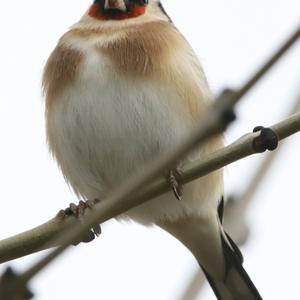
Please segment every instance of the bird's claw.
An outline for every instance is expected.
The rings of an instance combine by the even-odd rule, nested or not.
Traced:
[[[65,209],[60,211],[58,214],[59,217],[68,217],[72,216],[76,218],[79,222],[84,222],[84,216],[87,214],[88,210],[92,210],[95,205],[101,200],[97,199],[93,199],[95,200],[90,200],[84,201],[80,200],[78,204],[70,203],[69,207]],[[101,233],[101,229],[100,225],[96,225],[84,236],[82,242],[88,242],[92,241],[95,237],[96,236],[98,237]]]
[[[178,166],[174,169],[169,171],[167,175],[167,181],[170,185],[177,200],[182,200],[183,191],[181,181],[182,177],[182,173]]]

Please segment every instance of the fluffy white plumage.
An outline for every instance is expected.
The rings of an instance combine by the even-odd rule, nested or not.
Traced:
[[[142,14],[137,17],[120,20],[101,19],[98,13],[95,18],[88,13],[64,35],[50,57],[46,66],[43,81],[46,94],[46,112],[48,140],[50,149],[57,160],[67,181],[78,195],[86,199],[100,198],[103,193],[115,187],[123,180],[150,162],[158,155],[170,150],[180,142],[206,110],[212,99],[206,80],[196,56],[190,46],[169,20],[159,5],[159,1],[152,0]],[[226,269],[221,236],[226,239],[220,225],[217,212],[218,201],[223,193],[223,176],[220,170],[185,186],[182,201],[178,201],[171,192],[131,210],[123,215],[146,225],[157,224],[175,236],[189,248],[199,262],[213,279],[217,280],[224,295],[230,295],[222,282],[225,278]],[[181,163],[206,155],[223,146],[223,140],[221,136],[210,141],[181,161]],[[234,268],[232,278],[239,277],[239,273]],[[102,9],[100,4],[92,9]],[[227,296],[221,299],[234,299]]]
[[[181,141],[194,124],[188,111],[174,90],[155,78],[146,81],[142,78],[127,78],[126,74],[116,72],[107,58],[98,54],[95,50],[85,45],[76,49],[86,52],[86,59],[77,80],[77,84],[64,90],[57,100],[56,104],[48,118],[48,130],[56,133],[55,142],[57,151],[63,154],[64,159],[60,162],[67,180],[78,194],[86,199],[93,199],[115,186],[134,172],[138,171],[145,164],[164,151],[171,149]],[[176,201],[174,195],[171,193],[134,210],[129,214],[142,223],[154,222],[165,218],[174,219],[189,214],[202,214],[211,211],[216,212],[217,201],[222,193],[222,179],[219,175],[219,181],[209,182],[211,178],[207,177],[185,187],[184,201],[180,202]],[[202,156],[200,150],[196,156]],[[202,149],[206,154],[208,149]]]

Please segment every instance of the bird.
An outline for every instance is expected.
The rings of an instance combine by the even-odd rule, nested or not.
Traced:
[[[77,196],[87,201],[98,199],[108,191],[115,188],[127,177],[138,172],[145,165],[160,155],[167,153],[188,135],[198,121],[206,114],[213,100],[213,96],[197,56],[188,42],[176,27],[159,0],[95,0],[89,7],[79,21],[72,26],[59,40],[57,45],[50,55],[45,65],[42,82],[45,98],[46,133],[50,152],[56,160],[67,182]],[[223,300],[238,300],[263,299],[242,266],[243,258],[238,248],[222,228],[223,194],[223,171],[219,170],[185,185],[181,197],[179,186],[172,186],[178,200],[171,191],[124,213],[117,218],[130,219],[146,226],[156,225],[172,235],[190,250],[204,272],[217,298]],[[222,134],[212,138],[180,160],[173,170],[166,170],[175,183],[180,181],[177,170],[191,161],[206,156],[224,146],[224,140]]]

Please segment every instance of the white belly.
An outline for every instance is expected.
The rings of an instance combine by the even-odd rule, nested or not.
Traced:
[[[66,178],[77,194],[87,199],[100,198],[102,193],[116,186],[130,175],[142,168],[145,163],[153,161],[156,156],[177,144],[193,125],[188,112],[182,104],[183,100],[178,98],[178,95],[172,93],[172,88],[165,86],[158,81],[139,78],[134,79],[111,71],[103,62],[96,61],[94,56],[86,65],[85,71],[75,85],[65,90],[48,116],[48,130],[52,132],[53,139],[50,144]],[[205,212],[215,206],[220,193],[220,184],[209,184],[209,178],[200,180],[200,185],[190,185],[184,188],[184,200],[179,203],[171,193],[167,194],[129,212],[129,216],[142,223],[154,222],[165,217],[174,218],[191,211],[200,211]]]

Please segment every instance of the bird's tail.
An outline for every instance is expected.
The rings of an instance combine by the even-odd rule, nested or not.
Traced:
[[[214,218],[204,218],[207,220],[202,220],[198,218],[189,218],[189,220],[180,220],[173,222],[169,222],[159,225],[165,230],[170,233],[183,243],[193,254],[202,268],[218,300],[258,300],[262,298],[246,272],[242,266],[243,258],[238,248],[227,234],[223,230],[222,226],[218,220],[212,221]]]
[[[238,248],[226,233],[226,238],[222,238],[222,247],[226,265],[225,269],[226,269],[224,280],[216,280],[206,272],[205,268],[202,268],[205,274],[207,279],[213,290],[218,300],[257,300],[262,299],[258,291],[245,270],[242,265],[243,261],[242,255]]]

